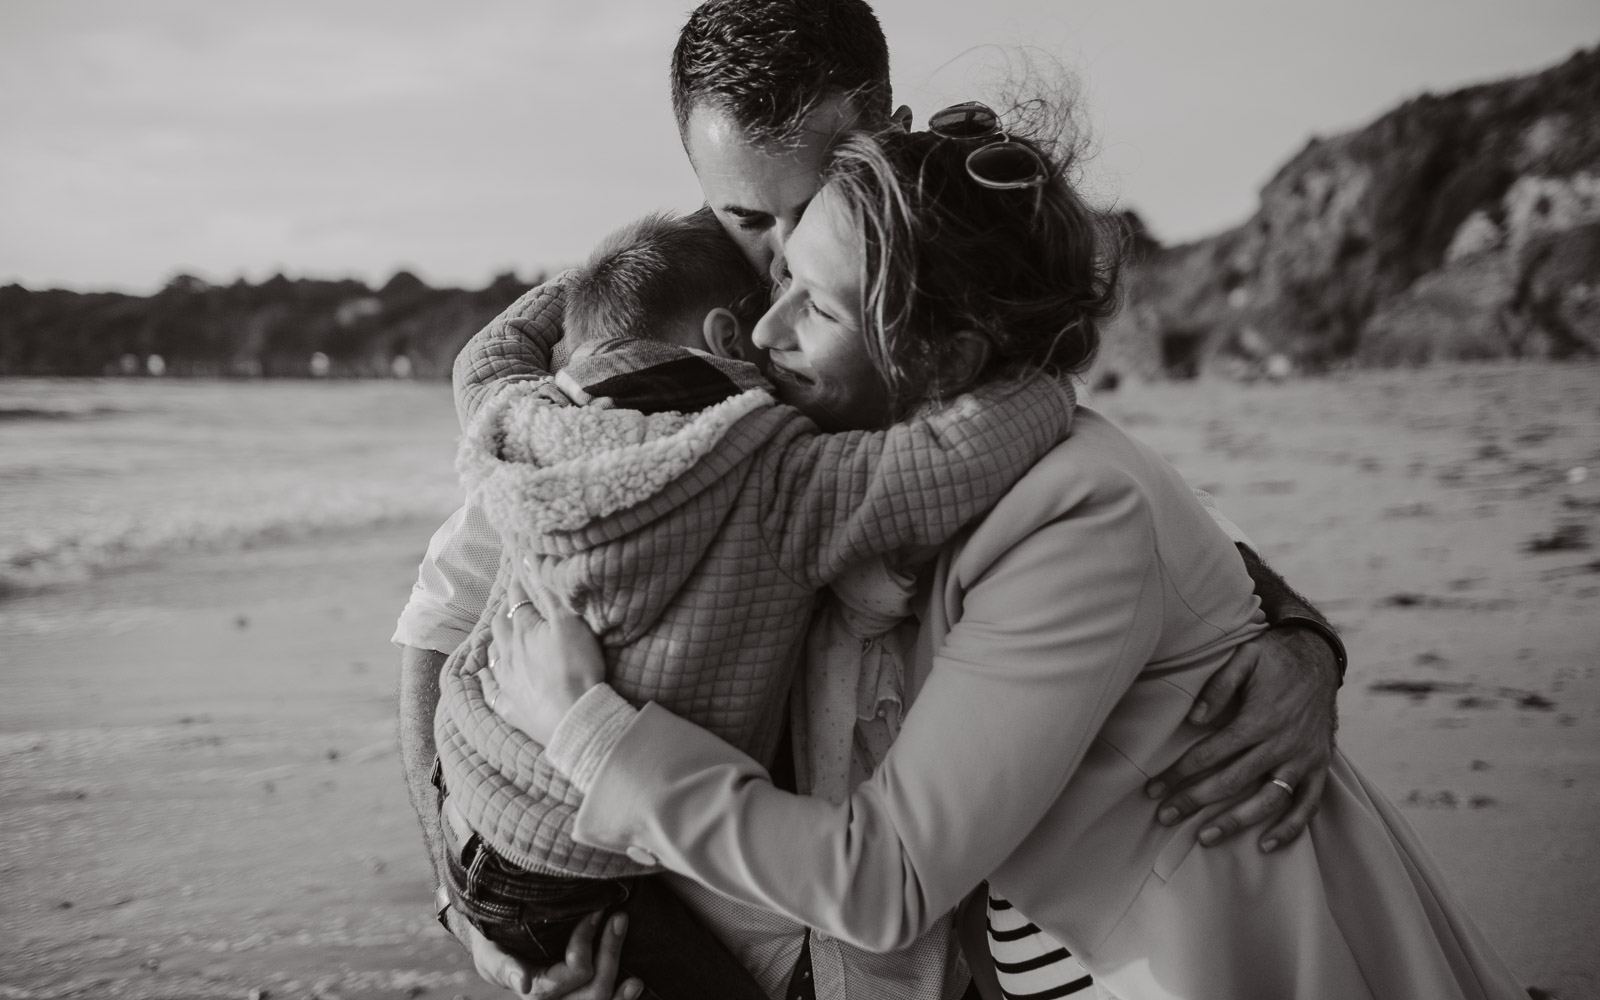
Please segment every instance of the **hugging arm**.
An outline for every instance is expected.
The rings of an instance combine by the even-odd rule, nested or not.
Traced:
[[[935,410],[913,416],[884,430],[825,434],[800,431],[769,451],[759,474],[764,484],[761,513],[766,536],[781,567],[794,579],[813,589],[827,585],[849,566],[866,558],[915,547],[943,545],[968,523],[991,508],[1029,468],[1067,434],[1074,400],[1068,383],[1037,376],[1024,382],[996,382]]]
[[[1221,723],[1219,728],[1146,786],[1151,798],[1164,798],[1157,812],[1161,823],[1176,823],[1204,807],[1254,789],[1254,793],[1220,814],[1201,832],[1202,844],[1218,844],[1241,830],[1277,818],[1257,839],[1262,851],[1273,851],[1297,837],[1315,814],[1331,759],[1336,725],[1336,692],[1343,678],[1345,653],[1328,621],[1261,560],[1247,540],[1217,509],[1207,496],[1197,493],[1202,503],[1237,546],[1271,628],[1243,646],[1201,691],[1189,720],[1198,724]],[[1274,776],[1293,786],[1293,794],[1263,779]]]
[[[580,762],[573,772],[586,797],[577,818],[577,839],[615,849],[645,848],[666,866],[725,894],[773,910],[870,950],[905,947],[1009,857],[1057,801],[1105,720],[1152,653],[1162,626],[1159,572],[1150,558],[1154,538],[1136,497],[1129,496],[1090,515],[1052,521],[999,557],[964,595],[961,618],[949,631],[898,737],[877,772],[841,804],[779,792],[754,760],[653,704],[631,717],[602,753],[562,745],[560,758]],[[581,724],[582,702],[552,739],[552,755]],[[617,698],[602,686],[584,696],[589,699]]]
[[[459,353],[453,367],[452,378],[459,423],[463,429],[468,427],[473,416],[498,387],[512,382],[545,380],[554,372],[557,347],[563,336],[564,273],[526,293],[470,340]]]

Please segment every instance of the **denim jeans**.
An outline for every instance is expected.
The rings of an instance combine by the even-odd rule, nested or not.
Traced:
[[[703,1000],[710,997],[731,1000],[767,1000],[766,994],[722,942],[712,934],[659,877],[649,876],[620,880],[564,878],[526,871],[502,857],[474,833],[463,844],[450,822],[441,816],[446,847],[448,889],[453,904],[484,936],[507,952],[537,968],[562,962],[570,935],[582,919],[596,911],[627,913],[629,925],[621,956],[622,975],[637,977],[645,984],[645,996],[662,1000]]]

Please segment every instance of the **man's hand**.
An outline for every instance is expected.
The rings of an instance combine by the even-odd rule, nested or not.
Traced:
[[[1268,853],[1298,837],[1314,815],[1324,786],[1336,728],[1335,698],[1339,680],[1337,661],[1330,647],[1317,634],[1291,625],[1270,630],[1238,648],[1228,662],[1204,686],[1188,719],[1200,725],[1226,718],[1239,697],[1237,710],[1221,729],[1194,745],[1181,759],[1145,786],[1151,798],[1167,796],[1157,811],[1158,822],[1173,825],[1205,806],[1255,791],[1207,824],[1198,837],[1208,847],[1282,812],[1280,819],[1259,838],[1260,849]],[[1289,785],[1293,794],[1271,781],[1273,777]]]
[[[607,922],[597,952],[594,939],[603,914],[594,913],[580,922],[572,934],[562,963],[537,970],[501,949],[458,914],[452,914],[451,929],[471,952],[476,970],[485,981],[532,1000],[634,1000],[643,993],[643,983],[631,978],[617,985],[621,949],[626,930],[626,914],[616,914]]]

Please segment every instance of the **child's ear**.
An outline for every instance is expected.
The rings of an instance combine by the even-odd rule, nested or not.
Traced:
[[[728,359],[749,361],[741,333],[741,325],[739,319],[728,309],[719,307],[708,312],[703,322],[702,331],[706,349],[714,355]]]

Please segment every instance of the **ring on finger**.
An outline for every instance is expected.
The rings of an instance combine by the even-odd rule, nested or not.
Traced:
[[[1269,776],[1268,782],[1281,788],[1292,798],[1295,792],[1293,784],[1276,776]]]
[[[514,615],[521,607],[533,605],[533,601],[529,599],[524,599],[511,606],[506,613],[507,619],[514,619]]]

